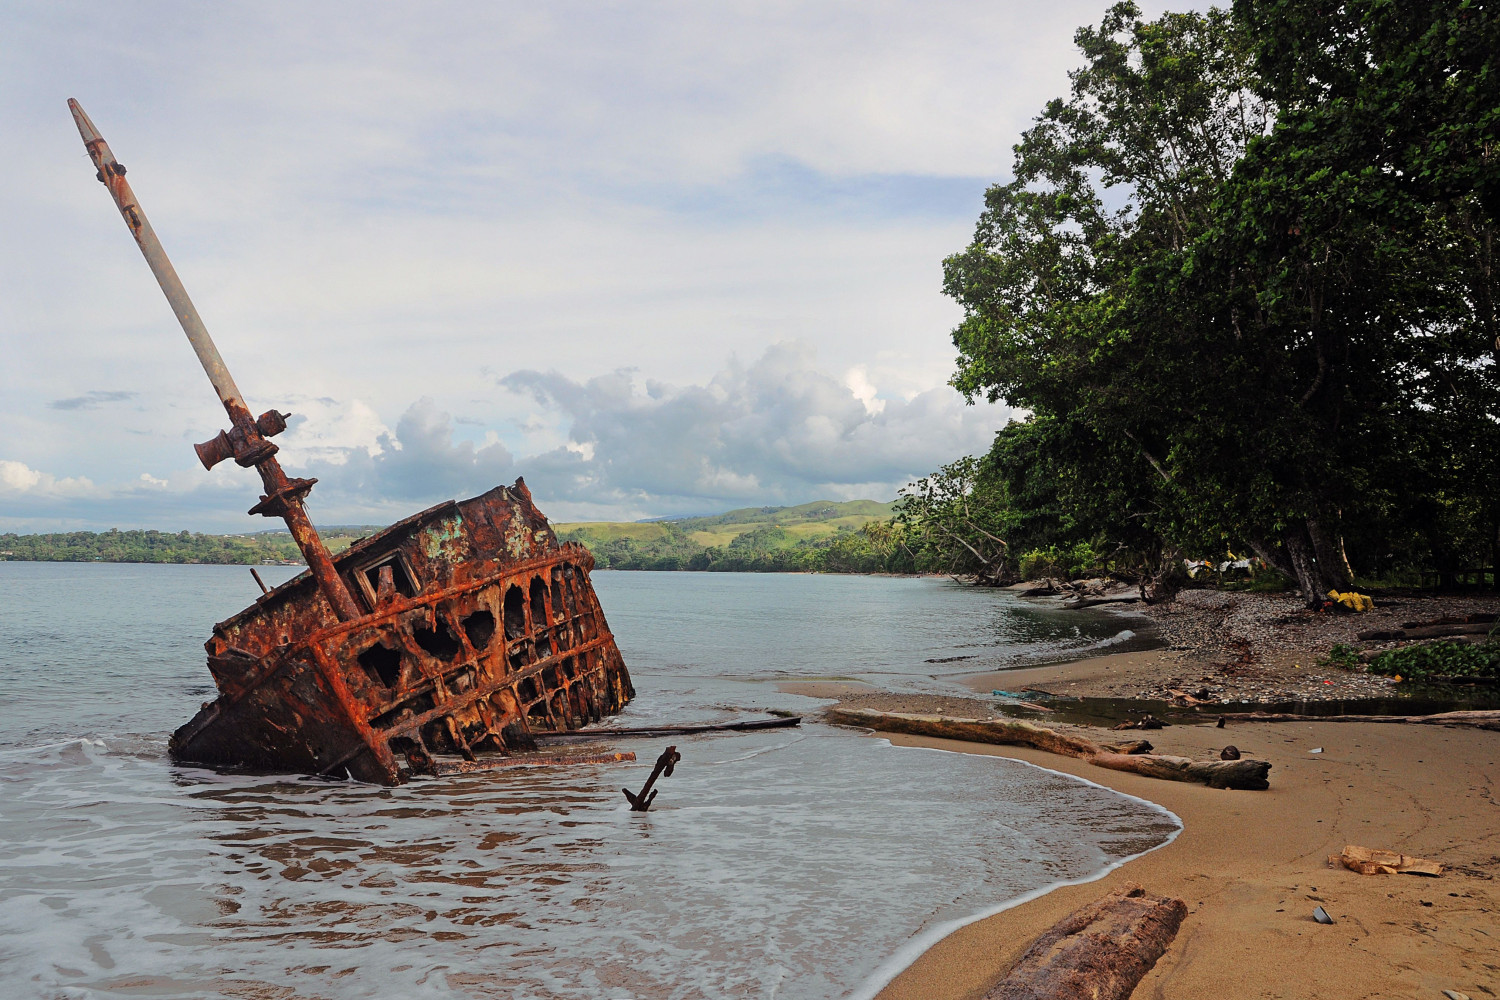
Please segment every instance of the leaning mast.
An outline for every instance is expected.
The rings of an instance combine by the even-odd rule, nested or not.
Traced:
[[[166,297],[229,417],[232,427],[194,448],[207,469],[230,457],[240,466],[256,468],[266,491],[248,513],[283,518],[326,599],[341,622],[360,617],[362,613],[333,564],[332,558],[305,510],[304,500],[317,479],[288,478],[275,457],[279,447],[268,439],[286,429],[286,415],[273,409],[254,418],[126,179],[126,167],[119,162],[77,101],[69,98],[68,105],[100,180],[108,189]]]

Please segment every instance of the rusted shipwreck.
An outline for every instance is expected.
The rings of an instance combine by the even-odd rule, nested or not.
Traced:
[[[266,491],[249,513],[282,518],[307,561],[308,571],[270,591],[236,616],[215,626],[205,649],[219,696],[171,736],[170,753],[178,761],[271,771],[337,775],[396,785],[413,773],[439,773],[528,760],[536,734],[566,731],[616,712],[635,695],[631,681],[589,580],[593,559],[584,547],[558,540],[521,479],[472,499],[435,505],[332,556],[309,519],[303,503],[316,480],[287,477],[277,460],[273,437],[286,428],[286,415],[273,410],[253,417],[108,146],[75,100],[68,102],[90,157],[145,256],[229,415],[231,428],[195,448],[206,469],[228,459],[259,472]]]

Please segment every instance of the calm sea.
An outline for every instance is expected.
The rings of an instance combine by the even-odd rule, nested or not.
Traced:
[[[0,563],[0,997],[349,998],[365,997],[800,998],[868,996],[930,943],[961,923],[1064,881],[1087,879],[1176,835],[1177,819],[1159,808],[1056,773],[996,758],[902,748],[828,727],[678,739],[683,759],[649,814],[629,813],[619,787],[640,785],[666,741],[632,741],[638,763],[416,781],[396,790],[296,777],[229,776],[170,764],[166,736],[213,693],[200,647],[210,625],[246,605],[256,591],[245,567]],[[1128,638],[1118,617],[1038,609],[1014,597],[930,579],[665,573],[596,573],[595,584],[639,693],[620,723],[723,719],[771,708],[810,711],[822,703],[776,691],[775,680],[850,676],[905,690],[954,691],[954,673],[1105,646]],[[271,584],[295,571],[262,569]]]

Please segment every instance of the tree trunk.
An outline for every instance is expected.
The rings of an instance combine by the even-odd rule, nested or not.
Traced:
[[[1308,534],[1312,542],[1324,590],[1348,591],[1353,589],[1353,574],[1345,552],[1341,535],[1330,531],[1320,519],[1309,517],[1307,521]]]
[[[1039,936],[1003,980],[987,993],[984,1000],[1126,1000],[1171,944],[1188,912],[1184,900],[1149,896],[1140,885],[1125,883],[1121,888],[1071,913]]]
[[[837,724],[989,744],[1027,746],[1050,753],[1082,759],[1091,765],[1160,779],[1203,783],[1212,787],[1251,790],[1267,790],[1270,763],[1254,759],[1198,761],[1167,755],[1118,753],[1082,737],[1073,736],[1020,720],[979,720],[833,707],[825,711],[827,721]]]
[[[1248,544],[1258,557],[1269,566],[1286,576],[1295,579],[1296,573],[1284,550],[1277,547],[1274,542],[1263,539],[1249,539]]]
[[[1323,588],[1312,545],[1304,527],[1292,527],[1283,535],[1283,542],[1302,596],[1309,606],[1316,605],[1324,599],[1326,592]]]
[[[1154,568],[1148,566],[1143,574],[1139,583],[1139,592],[1142,600],[1149,605],[1171,600],[1181,588],[1186,575],[1181,551],[1174,546],[1164,546]]]

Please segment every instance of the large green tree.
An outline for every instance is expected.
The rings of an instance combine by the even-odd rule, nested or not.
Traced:
[[[1365,3],[1367,33],[1307,5],[1244,3],[1231,15],[1219,10],[1144,20],[1133,3],[1113,6],[1100,26],[1077,32],[1086,65],[1072,75],[1072,96],[1050,103],[1016,149],[1015,179],[991,189],[971,246],[945,261],[945,288],[965,307],[955,385],[967,394],[1002,398],[1099,441],[1093,450],[1058,451],[1058,436],[1031,435],[1032,461],[1053,467],[1062,461],[1135,516],[1165,550],[1247,544],[1295,578],[1309,601],[1352,580],[1342,534],[1357,533],[1354,549],[1372,563],[1398,546],[1455,564],[1484,532],[1495,538],[1495,491],[1474,487],[1472,476],[1494,478],[1496,412],[1492,198],[1493,50],[1475,40],[1494,31],[1464,3],[1447,10]],[[1155,477],[1121,476],[1116,465],[1125,453]],[[1435,69],[1422,59],[1439,49],[1449,57]],[[993,459],[1018,443],[1002,436]]]

